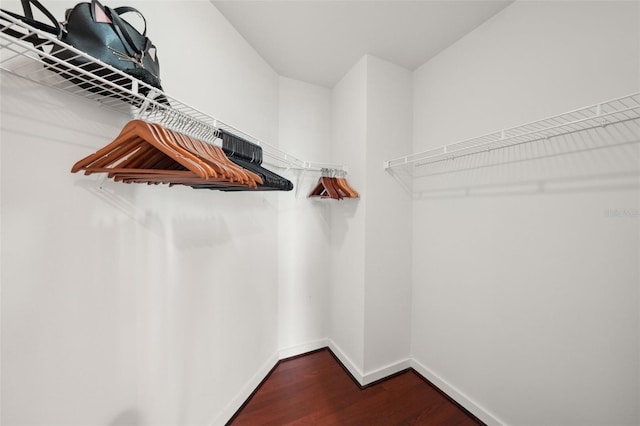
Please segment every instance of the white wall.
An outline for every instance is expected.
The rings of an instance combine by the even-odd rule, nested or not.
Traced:
[[[69,173],[72,164],[110,141],[128,119],[66,95],[2,74],[2,175],[2,424],[83,425],[201,424],[224,423],[277,359],[278,325],[278,194],[269,193],[222,193],[174,187],[131,186],[107,181],[101,187],[95,177]],[[278,77],[221,16],[209,2],[135,2],[149,20],[149,34],[159,48],[164,88],[179,98],[273,143],[278,137]],[[76,2],[53,2],[52,7],[57,16]],[[184,55],[184,45],[201,42],[197,55]],[[19,11],[18,2],[3,2],[3,7]]]
[[[606,212],[617,209],[637,212],[639,181],[638,125],[629,124],[570,135],[545,142],[454,160],[461,172],[434,175],[415,180],[417,198],[414,207],[413,271],[414,275],[412,348],[417,368],[488,423],[586,425],[639,424],[639,347],[638,294],[639,222],[637,216],[616,217]],[[416,71],[414,78],[414,152],[469,138],[638,91],[640,82],[638,68],[640,18],[638,2],[521,2],[515,3]]]
[[[187,1],[165,0],[140,0],[128,3],[143,10],[149,24],[149,35],[158,48],[162,70],[163,88],[173,96],[239,129],[273,145],[278,145],[277,116],[278,76],[271,68],[208,0]],[[246,114],[246,111],[270,111],[265,114]],[[168,31],[167,26],[181,29]],[[195,43],[193,50],[187,48]],[[178,55],[177,60],[169,55]],[[205,61],[204,67],[200,61]]]
[[[407,360],[410,354],[411,304],[411,229],[412,199],[382,167],[384,160],[404,155],[412,149],[412,73],[404,68],[372,56],[367,56],[367,89],[366,156],[362,157],[366,165],[366,197],[362,200],[366,206],[365,233],[365,307],[364,370],[368,376],[365,381],[372,381],[408,367]]]
[[[330,201],[306,198],[318,182],[320,172],[288,170],[285,175],[295,183],[294,193],[285,193],[280,197],[279,226],[279,345],[281,357],[292,356],[327,345],[328,330],[327,322],[331,268],[330,246],[331,228]],[[287,152],[294,153],[302,159],[329,163],[331,143],[331,90],[287,78],[279,77],[279,148]]]
[[[364,55],[341,80],[333,90],[333,150],[335,161],[339,159],[349,166],[348,180],[360,194],[360,198],[331,203],[332,216],[331,233],[332,267],[329,338],[333,350],[361,384],[367,384],[408,367],[410,354],[411,286],[411,194],[398,188],[396,181],[382,167],[384,160],[407,152],[411,149],[412,73],[401,67],[369,55]]]
[[[223,424],[280,356],[298,353],[327,341],[362,382],[404,366],[412,354],[415,367],[487,422],[514,424],[634,424],[639,422],[639,226],[637,217],[614,217],[610,211],[639,208],[637,127],[607,128],[464,160],[470,171],[412,180],[420,200],[411,203],[399,182],[382,171],[382,160],[474,136],[639,90],[638,3],[590,2],[518,2],[413,73],[368,55],[360,60],[332,91],[277,76],[208,2],[133,2],[147,17],[151,39],[158,45],[164,88],[175,96],[219,118],[305,159],[347,164],[349,182],[360,192],[361,200],[306,200],[318,175],[287,172],[298,193],[233,194],[117,184],[69,173],[71,164],[110,141],[128,119],[2,73],[1,193],[2,213],[2,422],[8,424]],[[185,44],[201,41],[197,55],[183,55]],[[50,2],[56,16],[75,3]],[[3,2],[3,7],[19,11],[18,2]],[[560,155],[567,145],[580,153]],[[480,168],[490,160],[508,164]],[[515,160],[547,155],[531,162]]]
[[[365,278],[364,274],[365,256],[364,248],[365,240],[365,211],[363,201],[366,197],[366,165],[364,161],[366,154],[366,97],[367,59],[363,56],[332,90],[332,130],[331,149],[333,161],[348,165],[348,180],[351,186],[359,192],[361,199],[348,199],[337,202],[328,200],[331,204],[331,275],[329,297],[329,335],[333,349],[356,377],[362,376],[364,368],[364,298]]]

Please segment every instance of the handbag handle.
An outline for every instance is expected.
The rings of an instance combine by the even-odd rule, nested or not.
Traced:
[[[142,19],[144,23],[144,29],[142,35],[146,37],[147,28],[147,24],[146,19],[142,13],[138,10],[132,7],[126,6],[120,6],[122,7],[117,7],[113,9],[117,14],[121,16],[125,13],[133,12],[134,13],[138,14]]]
[[[139,48],[133,40],[129,32],[124,24],[124,20],[119,15],[130,12],[134,12],[143,18],[144,26],[144,30],[142,35],[146,40],[146,20],[141,12],[132,7],[124,6],[113,9],[104,6],[97,0],[92,0],[92,11],[95,10],[96,6],[100,7],[108,15],[119,38],[139,57],[143,56],[144,51],[147,47],[146,43],[142,48]],[[34,0],[22,0],[25,1],[36,1]]]
[[[123,6],[112,9],[103,5],[97,0],[91,0],[91,11],[94,15],[98,7],[107,15],[115,32],[126,47],[128,46],[130,51],[134,52],[134,56],[141,57],[147,44],[140,49],[133,40],[124,22],[120,15],[129,12],[134,12],[141,16],[144,23],[144,31],[142,36],[146,38],[147,30],[147,21],[139,10],[133,7],[127,6]]]

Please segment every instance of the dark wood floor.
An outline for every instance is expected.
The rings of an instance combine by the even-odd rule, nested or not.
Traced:
[[[481,423],[443,395],[414,371],[410,370],[368,387],[361,389],[345,371],[330,351],[325,349],[300,357],[280,362],[248,402],[230,422],[232,426],[251,425],[423,425],[477,425]]]

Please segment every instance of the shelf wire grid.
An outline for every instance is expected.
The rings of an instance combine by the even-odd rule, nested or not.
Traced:
[[[0,69],[30,81],[84,98],[132,117],[158,123],[168,128],[200,139],[206,142],[219,145],[220,130],[232,134],[262,147],[265,163],[277,168],[319,171],[324,167],[344,171],[344,165],[304,161],[199,110],[146,83],[135,78],[59,40],[55,36],[35,28],[5,13],[0,10]],[[66,52],[69,59],[63,60],[55,55]],[[32,41],[39,39],[37,48]],[[56,54],[52,54],[55,45]],[[70,60],[80,64],[75,65]]]
[[[552,138],[563,135],[634,120],[640,119],[640,93],[634,93],[623,97],[532,122],[526,124],[492,133],[387,161],[383,164],[386,170],[411,165],[414,169],[457,158],[508,147]]]

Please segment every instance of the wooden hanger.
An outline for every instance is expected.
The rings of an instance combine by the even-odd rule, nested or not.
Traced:
[[[166,144],[165,146],[169,148],[169,152],[173,152],[180,158],[188,159],[196,164],[204,170],[204,176],[200,176],[205,179],[210,178],[217,178],[218,175],[212,166],[203,161],[195,154],[187,149],[183,148],[180,144],[176,133],[154,123],[143,122],[148,128],[151,133],[155,135],[157,141]]]
[[[110,168],[115,172],[122,163],[126,166],[132,162],[137,153],[144,155],[148,154],[149,145],[158,150],[198,176],[204,179],[210,176],[205,169],[195,160],[193,155],[186,155],[182,152],[178,151],[155,133],[151,131],[146,122],[139,120],[133,120],[126,124],[118,136],[111,143],[94,153],[75,163],[71,170],[73,173],[83,169],[86,174],[101,172],[106,168]]]
[[[108,173],[109,177],[117,181],[156,184],[160,183],[194,185],[247,186],[256,187],[256,183],[261,181],[259,177],[256,179],[243,172],[236,166],[233,170],[218,156],[212,157],[203,149],[204,143],[172,131],[157,124],[148,123],[141,120],[132,120],[124,126],[119,135],[109,144],[92,154],[75,163],[71,170],[73,172],[84,170],[85,174],[98,173]]]
[[[187,135],[180,135],[183,137],[185,144],[204,158],[207,158],[208,160],[217,164],[226,171],[232,182],[238,182],[252,187],[256,187],[256,180],[249,176],[245,171],[229,161],[225,155],[221,156],[219,154],[214,148],[214,146],[207,143],[191,137]]]
[[[330,198],[340,200],[344,198],[359,198],[358,193],[349,186],[344,177],[338,178],[331,176],[338,172],[334,170],[322,169],[322,175],[319,179],[316,185],[309,194],[310,197]]]
[[[346,173],[346,172],[342,171],[338,173],[340,174],[340,176],[335,178],[335,182],[336,186],[338,186],[347,194],[348,194],[346,198],[359,198],[359,196],[358,192],[353,189],[348,183],[345,177]]]
[[[262,179],[253,173],[238,166],[230,161],[221,149],[212,145],[192,137],[188,135],[162,128],[162,126],[151,124],[158,127],[160,131],[169,135],[180,146],[195,155],[206,163],[214,167],[219,173],[227,178],[229,183],[235,187],[246,186],[256,188],[258,183],[262,184]]]

